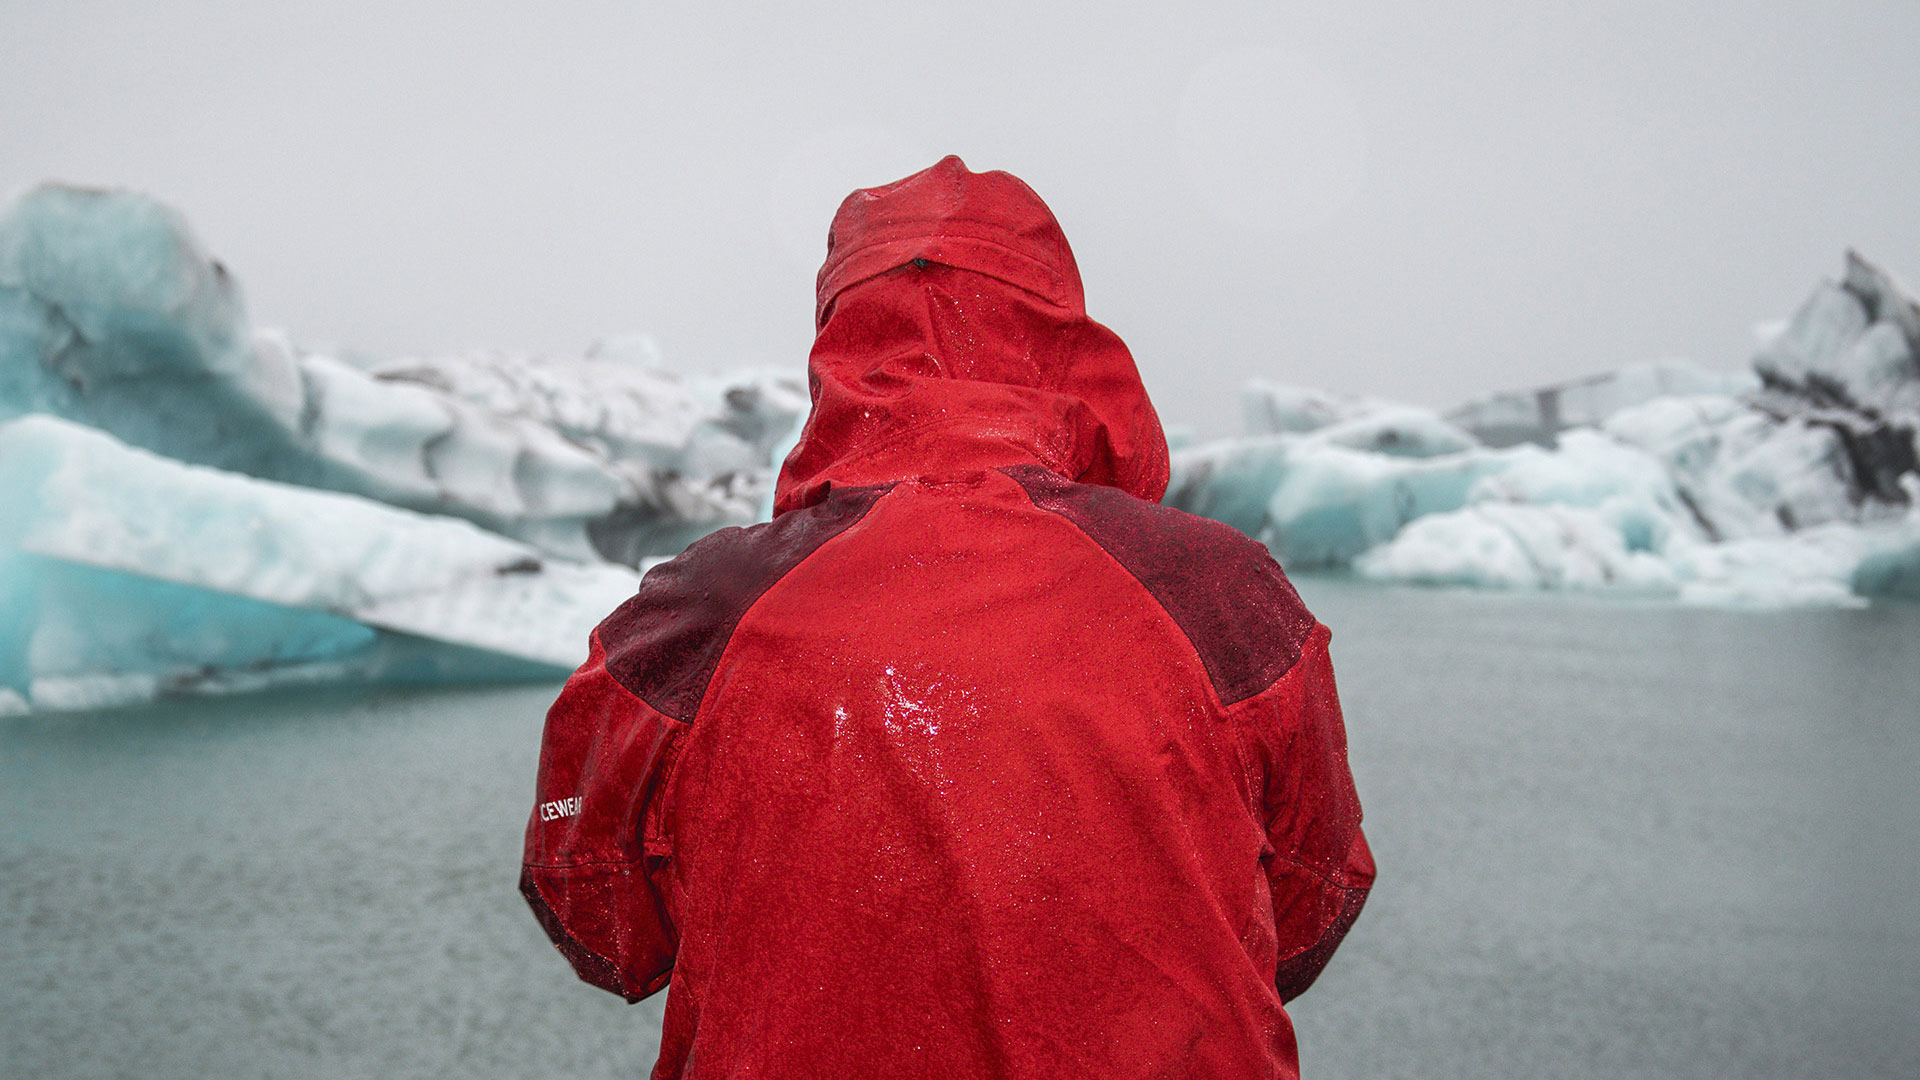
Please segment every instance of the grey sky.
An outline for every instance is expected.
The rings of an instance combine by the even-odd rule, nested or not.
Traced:
[[[1054,206],[1080,258],[1091,311],[1127,339],[1165,416],[1211,431],[1239,430],[1234,392],[1251,375],[1435,404],[1674,354],[1725,368],[1745,362],[1755,321],[1784,316],[1851,244],[1911,281],[1920,277],[1920,3],[1904,2],[1225,4],[770,4],[736,8],[634,3],[7,3],[0,49],[0,192],[11,197],[43,177],[146,190],[180,208],[244,284],[255,319],[309,340],[391,352],[486,347],[576,351],[598,336],[643,330],[659,337],[669,362],[690,369],[802,361],[810,340],[811,287],[831,211],[848,189],[898,178],[948,152],[1023,176]]]

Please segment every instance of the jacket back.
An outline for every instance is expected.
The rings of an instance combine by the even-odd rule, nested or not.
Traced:
[[[548,931],[585,979],[636,1001],[672,982],[656,1077],[782,1076],[1205,1077],[1294,1075],[1296,1055],[1284,1003],[1310,984],[1357,913],[1372,877],[1327,650],[1327,637],[1264,548],[1228,528],[1156,504],[1166,481],[1165,444],[1123,345],[1085,315],[1070,254],[1043,203],[1006,174],[972,174],[952,158],[895,186],[856,193],[840,211],[822,280],[812,418],[783,473],[774,522],[715,534],[648,574],[639,593],[608,618],[549,715],[522,887]]]

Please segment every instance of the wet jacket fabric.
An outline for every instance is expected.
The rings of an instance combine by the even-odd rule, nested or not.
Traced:
[[[1165,440],[1124,345],[1086,315],[1075,263],[1050,211],[1020,180],[946,161],[895,184],[852,194],[837,214],[819,283],[812,416],[780,476],[773,522],[714,534],[647,574],[640,591],[607,619],[548,715],[521,888],[547,931],[583,979],[634,1001],[671,985],[655,1077],[1292,1077],[1298,1069],[1286,1002],[1308,988],[1358,913],[1374,873],[1348,768],[1327,637],[1264,548],[1228,528],[1157,504],[1168,478]]]

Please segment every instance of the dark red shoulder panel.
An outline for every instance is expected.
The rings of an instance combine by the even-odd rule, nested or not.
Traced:
[[[834,489],[825,500],[752,527],[722,529],[697,542],[673,560],[655,567],[646,575],[638,592],[605,620],[595,632],[605,653],[605,668],[612,677],[663,715],[690,723],[738,621],[766,590],[821,546],[859,521],[890,485]]]
[[[1288,579],[1263,546],[1230,527],[1134,497],[1112,487],[1077,484],[1036,465],[1002,470],[1024,488],[1037,507],[1065,517],[1139,580],[1171,616],[1195,648],[1222,703],[1233,704],[1266,689],[1293,667],[1316,623]]]

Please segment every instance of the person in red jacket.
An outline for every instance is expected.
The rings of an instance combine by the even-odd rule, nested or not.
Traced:
[[[635,1002],[671,984],[655,1077],[1268,1078],[1298,1075],[1287,1003],[1310,986],[1359,912],[1373,877],[1323,628],[1264,548],[1227,527],[1158,505],[1168,479],[1167,444],[1126,347],[1086,313],[1076,265],[1051,211],[1022,181],[948,159],[896,183],[851,194],[835,216],[819,285],[810,418],[779,476],[774,521],[716,532],[647,574],[637,594],[606,619],[548,716],[520,887],[541,923],[583,979]]]

